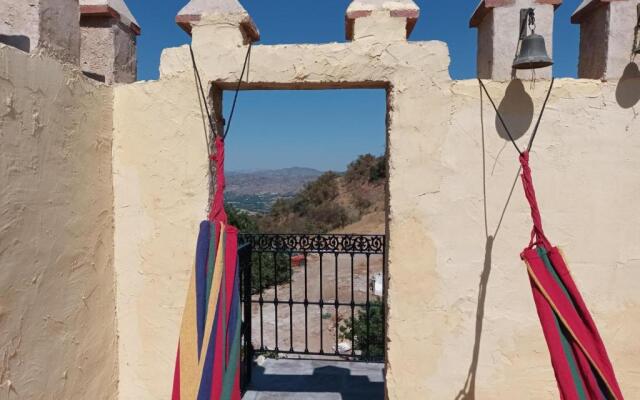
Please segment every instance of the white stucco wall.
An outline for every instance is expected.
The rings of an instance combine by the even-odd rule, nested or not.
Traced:
[[[111,167],[112,89],[97,86],[68,65],[44,56],[32,56],[0,44],[0,399],[31,399],[35,400],[84,399],[113,400],[117,393],[117,356],[115,318],[115,286],[113,266],[113,200]]]
[[[444,128],[424,135],[441,137],[432,154],[424,147],[391,175],[391,210],[403,210],[390,233],[390,338],[397,337],[399,342],[390,346],[390,355],[397,351],[402,379],[393,398],[454,398],[459,392],[475,394],[465,398],[512,398],[516,392],[518,399],[554,399],[558,397],[547,351],[532,300],[527,274],[518,254],[529,241],[530,215],[518,180],[490,252],[484,223],[486,218],[488,235],[494,236],[519,168],[514,148],[497,134],[495,116],[486,98],[482,114],[477,81],[464,81],[451,84],[450,113]],[[640,144],[631,133],[640,128],[632,110],[621,109],[616,100],[616,84],[564,79],[557,82],[532,155],[532,166],[547,235],[565,251],[569,264],[605,340],[625,395],[635,399],[640,393],[637,381],[639,349],[634,343],[640,299],[635,288],[639,273],[637,265],[640,214],[632,204],[640,194],[637,155]],[[539,111],[547,85],[539,81],[534,90],[525,85]],[[498,102],[504,96],[506,84],[491,84],[490,91]],[[415,243],[432,243],[432,247],[417,254]],[[394,296],[403,300],[412,292],[411,301],[394,304]],[[486,181],[486,216],[484,210],[483,168]],[[415,145],[394,149],[402,155]],[[413,319],[417,314],[424,324],[420,327]],[[480,346],[474,363],[474,344]],[[414,280],[402,271],[409,267]],[[402,365],[416,366],[405,370]]]
[[[208,195],[207,162],[202,120],[187,47],[169,49],[163,54],[160,80],[110,88],[94,84],[74,68],[41,55],[28,55],[0,44],[0,398],[157,400],[169,397],[183,305],[194,256],[198,223],[204,218]],[[495,116],[475,81],[452,81],[448,73],[449,57],[444,42],[405,42],[403,19],[378,12],[357,19],[355,41],[342,44],[254,46],[247,87],[260,89],[374,87],[388,90],[389,203],[388,208],[388,346],[386,379],[388,399],[556,399],[557,390],[520,253],[530,237],[529,211],[517,178],[518,162],[512,147],[498,133]],[[640,213],[635,204],[640,195],[640,127],[640,77],[608,82],[565,79],[557,80],[531,160],[547,233],[563,250],[607,345],[626,398],[640,397],[640,346],[635,339],[640,316]],[[203,80],[227,89],[235,86],[246,51],[238,25],[245,17],[216,15],[202,18],[193,29],[193,44]],[[489,90],[498,103],[507,102],[505,110],[519,110],[519,129],[532,128],[549,82],[542,80],[535,85],[489,81]]]
[[[255,46],[252,52],[249,87],[261,88],[389,87],[389,249],[387,389],[389,399],[448,399],[461,393],[476,398],[556,399],[557,391],[546,348],[533,303],[527,275],[518,255],[529,239],[529,213],[518,181],[491,252],[487,252],[487,233],[494,235],[518,171],[517,154],[497,133],[495,117],[486,98],[481,108],[477,81],[451,81],[447,46],[439,42],[406,42],[396,38],[397,21],[375,12],[366,23],[380,30],[377,35],[342,44]],[[116,216],[116,266],[118,277],[121,399],[154,399],[169,393],[181,311],[194,254],[197,222],[204,217],[207,194],[204,139],[188,52],[184,47],[164,52],[161,80],[116,88],[114,165]],[[607,83],[564,79],[557,82],[531,159],[548,235],[565,250],[577,282],[600,327],[627,398],[640,396],[640,383],[636,379],[640,362],[640,347],[633,339],[639,327],[640,295],[634,286],[640,276],[640,214],[634,202],[640,195],[640,138],[632,133],[640,129],[633,107],[619,105],[639,101],[628,87],[639,82]],[[238,27],[213,16],[193,28],[193,45],[203,79],[226,88],[233,87],[246,52]],[[525,83],[526,94],[510,95],[511,102],[533,103],[538,111],[548,82],[539,80],[534,89]],[[504,96],[508,83],[490,83],[489,88],[498,103]],[[487,195],[485,228],[483,169]]]
[[[115,87],[113,162],[114,166],[115,216],[115,261],[118,285],[117,293],[119,337],[119,399],[137,400],[170,398],[179,331],[186,292],[195,254],[195,241],[200,221],[204,219],[208,196],[207,157],[202,122],[192,74],[186,73],[182,76],[155,82],[143,82]]]

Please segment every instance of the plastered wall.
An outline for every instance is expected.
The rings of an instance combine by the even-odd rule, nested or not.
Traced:
[[[28,399],[32,400],[89,399],[111,400],[117,398],[117,357],[115,315],[115,286],[113,264],[113,200],[111,167],[112,89],[97,86],[72,67],[43,56],[32,56],[0,44],[0,399]]]
[[[527,275],[518,255],[529,239],[529,213],[517,178],[517,155],[496,127],[496,118],[486,98],[481,102],[477,81],[452,81],[448,74],[449,57],[446,45],[439,42],[406,42],[396,34],[397,22],[375,13],[362,26],[376,26],[379,32],[346,44],[255,46],[252,51],[249,88],[389,87],[388,147],[390,168],[388,230],[389,239],[387,391],[388,399],[556,399],[557,391],[547,351],[532,300]],[[165,50],[160,80],[116,88],[114,157],[121,390],[122,399],[154,399],[169,393],[181,310],[193,259],[197,222],[204,217],[207,193],[203,130],[187,48]],[[640,121],[634,111],[640,99],[640,81],[608,82],[564,79],[557,81],[531,160],[548,235],[563,248],[606,342],[627,398],[640,397],[640,345],[634,339],[639,328],[640,296],[636,288],[640,275],[640,212],[635,204],[639,194]],[[238,27],[209,15],[193,28],[193,45],[203,79],[224,88],[233,87],[246,52]],[[538,81],[533,88],[529,83],[489,83],[489,89],[523,144],[534,123],[549,81]]]
[[[208,195],[208,161],[202,121],[192,73],[155,82],[143,82],[115,87],[113,160],[114,164],[115,222],[115,261],[118,285],[117,291],[119,340],[119,399],[138,400],[168,399],[170,395],[182,312],[195,253],[195,241],[200,221],[205,218]]]
[[[527,274],[518,254],[529,241],[530,216],[519,181],[515,182],[519,167],[513,147],[497,132],[495,115],[485,96],[482,104],[477,81],[458,81],[450,84],[447,103],[450,110],[440,129],[420,132],[422,145],[401,139],[391,149],[391,158],[398,154],[391,176],[389,363],[388,385],[391,398],[556,399],[558,395],[547,352],[531,296]],[[557,81],[533,151],[531,162],[547,235],[564,250],[574,276],[600,328],[626,396],[632,399],[640,395],[637,377],[640,348],[634,340],[640,299],[637,293],[640,213],[633,204],[640,194],[637,156],[640,142],[634,135],[640,128],[635,112],[618,105],[627,88],[591,81],[564,79]],[[499,104],[505,96],[518,112],[517,120],[504,103],[500,104],[516,133],[531,132],[549,82],[538,82],[533,90],[528,84],[490,84],[490,92]],[[521,122],[524,110],[530,110],[533,121]],[[529,135],[525,135],[519,142],[523,148]],[[414,243],[430,243],[429,248]]]
[[[84,78],[76,68],[0,45],[0,399],[101,399],[152,400],[169,398],[181,316],[193,259],[198,224],[205,215],[208,192],[204,128],[187,47],[169,49],[163,54],[160,80],[119,86],[111,89]],[[557,399],[556,386],[519,252],[529,241],[530,215],[517,179],[518,161],[476,81],[451,81],[447,46],[440,42],[406,42],[400,32],[406,26],[382,12],[358,20],[356,41],[340,44],[255,46],[251,58],[249,89],[373,87],[388,89],[389,202],[388,335],[386,386],[388,399]],[[531,160],[547,233],[565,252],[575,278],[598,323],[627,398],[640,397],[640,344],[636,341],[640,308],[640,210],[635,206],[640,195],[640,117],[640,78],[609,82],[563,79],[556,82]],[[221,88],[233,88],[246,53],[237,23],[215,15],[202,18],[193,31],[193,45],[203,79]],[[535,121],[549,81],[488,83],[489,90],[523,145]]]

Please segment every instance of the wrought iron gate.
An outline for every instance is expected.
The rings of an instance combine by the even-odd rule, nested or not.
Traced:
[[[314,235],[244,234],[239,237],[241,247],[240,262],[243,275],[242,293],[244,316],[243,332],[248,374],[254,354],[275,354],[285,357],[302,357],[309,356],[356,361],[379,362],[384,361],[385,337],[385,297],[384,278],[386,274],[385,235]]]

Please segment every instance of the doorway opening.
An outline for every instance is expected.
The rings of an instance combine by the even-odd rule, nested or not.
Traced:
[[[341,91],[310,87],[317,90],[264,90],[264,85],[243,88],[241,93],[229,136],[226,140],[228,179],[225,193],[230,223],[240,227],[240,262],[242,270],[244,386],[248,391],[244,398],[259,398],[261,391],[295,397],[307,393],[345,398],[383,399],[384,395],[383,367],[386,344],[386,256],[387,168],[386,145],[387,119],[387,87],[380,84],[361,86],[353,85]],[[224,95],[227,88],[214,88],[213,115],[221,116],[230,108],[234,93]],[[217,117],[218,126],[224,126],[223,118]]]

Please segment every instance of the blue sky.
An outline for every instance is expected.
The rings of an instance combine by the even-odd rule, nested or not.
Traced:
[[[364,153],[383,154],[385,141],[385,96],[382,90],[342,90],[338,91],[300,91],[242,92],[227,143],[228,149],[228,168],[232,170],[278,168],[293,166],[311,167],[323,170],[344,170],[349,161]],[[261,32],[261,44],[343,42],[344,38],[344,13],[351,0],[240,0],[253,18]],[[474,0],[416,0],[423,12],[410,40],[442,40],[448,44],[451,55],[450,74],[455,79],[475,78],[476,30],[468,28],[469,18],[479,1]],[[174,22],[175,16],[188,0],[126,0],[142,28],[138,44],[139,79],[157,79],[160,54],[163,48],[177,46],[188,43],[190,39]],[[570,23],[570,16],[581,0],[566,0],[556,13],[554,47],[555,75],[559,77],[575,77],[577,72],[579,29]],[[226,95],[226,105],[231,96]]]

